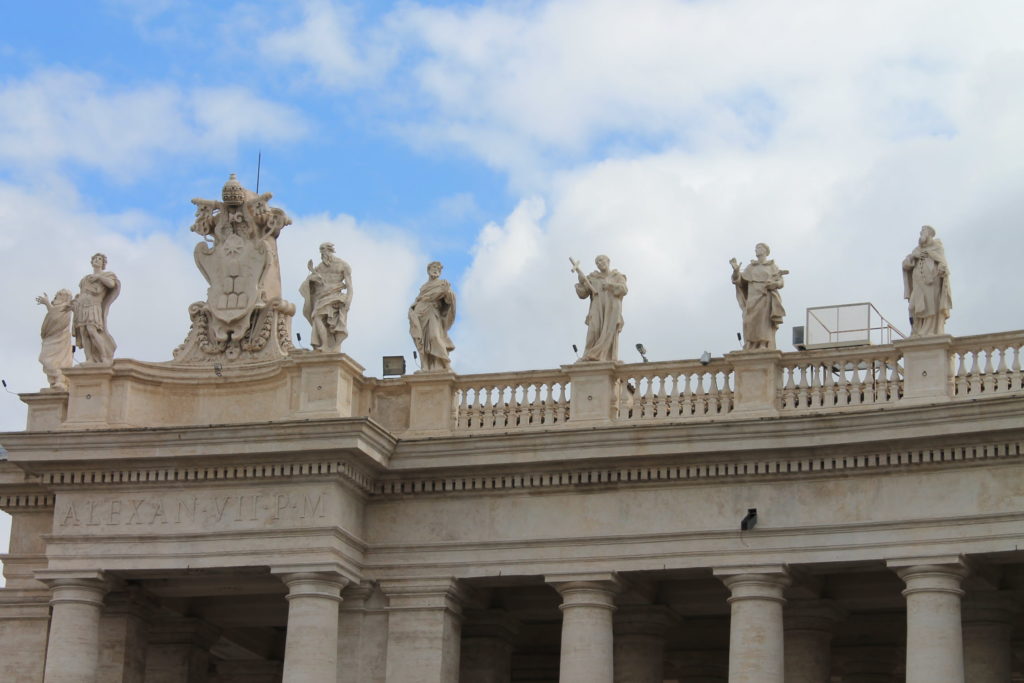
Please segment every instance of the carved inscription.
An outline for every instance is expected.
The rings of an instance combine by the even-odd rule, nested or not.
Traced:
[[[249,527],[293,526],[321,523],[328,515],[323,491],[267,491],[216,495],[156,494],[127,496],[119,498],[73,498],[58,501],[55,517],[58,528],[71,529],[77,527],[132,527],[153,529],[164,527],[218,528]]]

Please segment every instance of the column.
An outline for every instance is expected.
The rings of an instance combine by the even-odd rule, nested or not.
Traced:
[[[1008,595],[994,590],[969,594],[964,601],[962,622],[964,649],[965,680],[971,683],[997,683],[1011,680],[1012,670],[1012,618],[1014,612],[1012,598]]]
[[[338,635],[340,596],[341,590],[349,581],[338,573],[330,571],[313,572],[276,572],[288,588],[288,618],[282,683],[338,683]]]
[[[837,669],[842,672],[842,683],[892,683],[896,680],[895,673],[899,659],[899,652],[896,648],[877,646],[843,648],[837,655],[838,664]]]
[[[470,610],[465,613],[462,631],[460,681],[476,683],[511,683],[511,659],[514,648],[513,640],[519,629],[518,622],[503,610],[489,609],[485,610]]]
[[[844,611],[832,602],[818,599],[789,600],[784,610],[784,668],[787,683],[818,683],[829,680],[832,665],[831,658],[831,644],[835,625],[845,617]]]
[[[633,605],[618,608],[613,620],[614,646],[614,683],[660,683],[664,680],[665,640],[665,633],[670,623],[670,613],[666,607],[652,605]]]
[[[205,683],[209,680],[210,648],[219,638],[219,630],[200,619],[187,617],[166,617],[153,620],[148,629],[144,679],[146,683]]]
[[[614,683],[614,644],[613,627],[614,597],[620,589],[620,583],[614,575],[610,573],[583,577],[546,577],[546,581],[562,595],[562,622],[559,683]]]
[[[906,597],[907,620],[906,663],[906,683],[964,683],[964,655],[961,621],[961,582],[968,572],[960,562],[946,562],[939,564],[912,564],[900,565],[889,562],[907,586],[902,593]]]
[[[90,578],[48,578],[43,580],[51,586],[51,603],[52,611],[43,683],[93,683],[97,680],[100,622],[104,597],[108,588],[106,582],[102,580],[100,572],[89,572]]]
[[[386,602],[383,594],[369,583],[349,585],[342,592],[342,602],[339,616],[338,651],[339,672],[338,683],[384,683],[385,677],[387,634],[387,621]]]
[[[462,605],[467,597],[454,578],[395,580],[382,582],[381,587],[388,599],[388,633],[386,675],[387,683],[458,683],[460,659]]]
[[[732,592],[728,601],[731,606],[729,663],[729,683],[784,683],[784,660],[783,591],[791,581],[784,567],[753,567],[749,568],[718,570],[714,572]]]
[[[728,683],[728,653],[716,651],[705,651],[678,651],[668,654],[669,673],[668,678],[677,679],[685,683]]]
[[[147,647],[147,617],[151,606],[136,587],[127,590],[108,594],[100,625],[100,646],[97,683],[144,683]]]

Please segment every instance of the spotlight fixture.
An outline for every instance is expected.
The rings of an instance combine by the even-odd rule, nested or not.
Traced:
[[[699,359],[700,363],[705,366],[709,364],[711,360],[711,355],[708,351],[704,351],[701,355]]]
[[[649,362],[646,355],[647,351],[645,347],[642,343],[637,343],[635,346],[636,349],[641,356],[642,360],[646,363]]]
[[[213,366],[214,371],[216,376],[220,377],[222,376],[222,372],[223,366],[219,363],[215,363]]]

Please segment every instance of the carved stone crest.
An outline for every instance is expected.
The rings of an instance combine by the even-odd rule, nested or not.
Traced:
[[[190,229],[205,239],[195,246],[194,255],[197,266],[209,285],[206,301],[193,303],[188,309],[192,325],[185,342],[174,351],[175,362],[188,363],[215,362],[221,360],[265,361],[284,357],[291,349],[291,319],[296,307],[281,298],[280,274],[276,241],[281,230],[292,222],[283,211],[269,206],[270,193],[257,195],[243,187],[232,173],[222,192],[222,201],[192,199],[196,207],[196,220]]]

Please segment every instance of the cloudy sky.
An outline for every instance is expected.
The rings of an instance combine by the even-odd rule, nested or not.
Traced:
[[[571,344],[582,345],[586,304],[575,297],[568,259],[607,253],[629,280],[622,345],[624,360],[638,361],[632,345],[643,341],[653,361],[735,350],[739,315],[729,278],[729,258],[748,259],[757,241],[768,242],[779,265],[791,271],[783,295],[789,315],[778,339],[784,349],[807,307],[870,300],[898,326],[906,328],[899,265],[925,222],[935,226],[950,259],[955,307],[948,328],[956,336],[1024,327],[1024,286],[1014,262],[1024,214],[1024,51],[1019,47],[1024,5],[1015,0],[859,0],[562,0],[499,2],[222,2],[108,0],[51,4],[7,3],[0,31],[0,277],[8,308],[0,334],[0,373],[11,393],[36,391],[46,383],[36,359],[42,310],[33,297],[65,287],[75,290],[93,252],[105,251],[124,286],[108,321],[122,357],[163,362],[188,331],[187,304],[204,298],[205,284],[192,261],[192,197],[215,198],[230,172],[254,189],[261,154],[260,185],[294,220],[279,240],[285,290],[293,298],[319,243],[330,239],[353,268],[356,293],[345,351],[377,375],[382,354],[412,354],[404,317],[429,260],[440,259],[459,296],[454,365],[459,373],[550,367],[575,360]],[[0,392],[0,431],[22,429],[26,413],[16,395]],[[308,341],[308,324],[297,318],[294,328]]]

